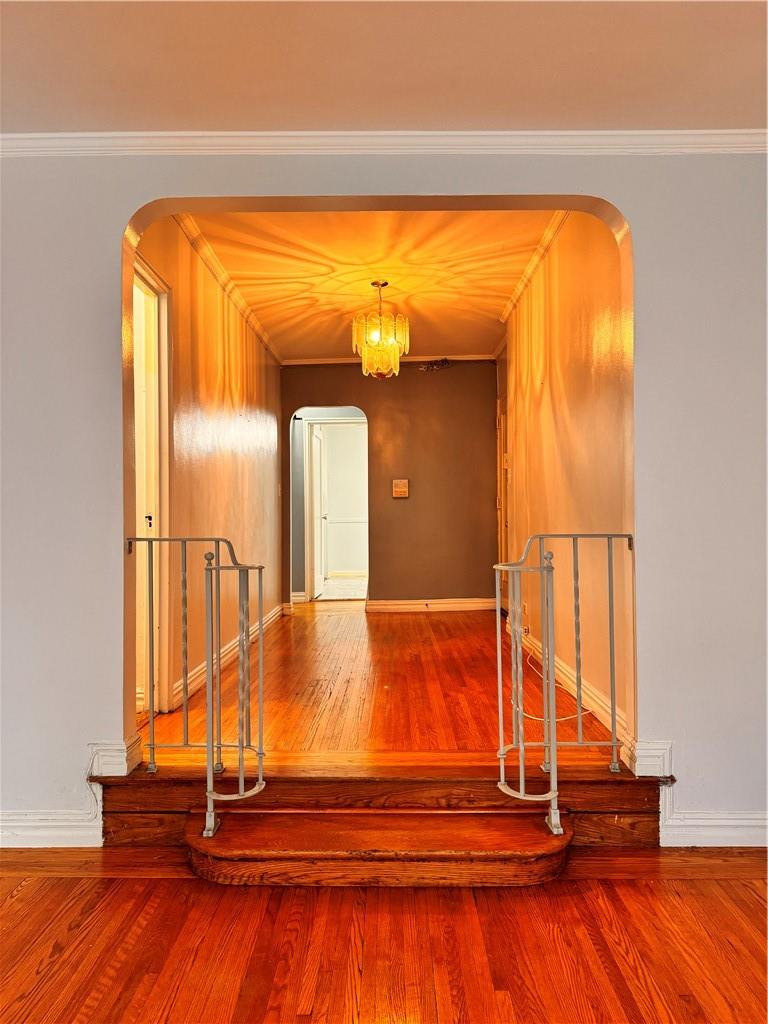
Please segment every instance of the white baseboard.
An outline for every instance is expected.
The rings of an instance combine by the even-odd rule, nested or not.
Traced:
[[[282,615],[286,616],[290,616],[294,614],[294,610],[293,603],[288,602],[282,604]]]
[[[759,813],[715,812],[695,812],[673,811],[671,815],[665,816],[662,809],[660,828],[660,846],[665,847],[762,847],[768,845],[768,816]],[[662,799],[665,792],[674,793],[674,786],[662,788]]]
[[[762,812],[685,811],[676,807],[676,787],[673,783],[661,786],[660,825],[660,845],[664,847],[702,847],[765,846],[767,841],[768,817]],[[668,740],[638,740],[632,742],[630,748],[630,766],[636,775],[669,778],[673,777],[673,743]]]
[[[399,600],[366,600],[366,612],[438,612],[484,610],[491,610],[495,608],[495,598],[451,598],[445,599]]]
[[[204,687],[206,679],[206,664],[204,660],[188,673],[188,693],[190,697]],[[236,636],[221,648],[221,666],[223,670],[236,660],[238,655],[238,637]],[[264,615],[264,631],[284,614],[284,607],[281,603]],[[172,704],[174,711],[182,705],[183,689],[182,679],[178,679],[174,682],[172,690]],[[250,626],[250,640],[252,644],[258,638],[258,623]]]
[[[671,741],[666,740],[656,741],[631,739],[628,743],[628,765],[635,775],[641,777],[668,777],[672,776],[671,763]]]
[[[609,730],[611,726],[611,709],[610,700],[592,684],[582,677],[582,701],[584,706],[591,711],[595,718]],[[557,682],[574,697],[576,693],[576,675],[572,667],[556,656],[555,661],[555,673]],[[626,713],[617,707],[617,736],[623,748],[625,758],[633,743],[633,738],[630,736]],[[541,645],[539,640],[529,634],[523,636],[523,649],[541,661]]]
[[[135,733],[128,741],[109,742],[103,741],[88,744],[91,753],[89,770],[88,775],[113,776],[127,776],[141,762],[142,754],[142,748],[141,737]]]
[[[768,818],[763,813],[751,812],[685,811],[676,807],[676,786],[670,783],[660,787],[660,846],[675,847],[765,846],[767,841]],[[668,740],[637,740],[628,734],[626,716],[619,710],[617,716],[617,731],[622,747],[622,757],[636,776],[670,779],[673,775],[672,742]],[[604,725],[610,728],[610,704],[602,693],[586,681],[582,679],[582,691],[584,703]],[[575,693],[575,674],[570,666],[556,658],[556,679],[570,693]],[[524,636],[522,646],[537,658],[541,658],[541,645],[534,637]]]
[[[76,810],[6,811],[0,812],[0,844],[4,848],[97,847],[103,846],[101,804],[100,797],[91,810]],[[93,789],[102,790],[99,785]]]
[[[291,603],[305,603],[309,601],[309,598],[306,592],[291,592]]]
[[[102,825],[102,786],[88,783],[89,807],[60,810],[0,810],[0,846],[7,848],[96,847],[103,846]],[[84,772],[84,782],[91,774],[127,774],[128,765],[135,756],[137,745],[140,758],[141,746],[138,735],[128,742],[106,742],[89,744],[89,760]]]

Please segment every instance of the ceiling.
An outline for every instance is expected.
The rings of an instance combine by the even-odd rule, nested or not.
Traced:
[[[2,4],[2,123],[5,132],[212,131],[266,131],[726,129],[761,128],[765,123],[765,4],[761,2],[435,2],[254,3],[6,2]]]
[[[492,357],[503,340],[505,329],[500,317],[555,214],[551,211],[349,211],[341,212],[258,213],[195,215],[197,226],[264,329],[271,348],[281,362],[351,358],[351,319],[357,311],[373,309],[377,295],[369,282],[383,277],[389,281],[384,305],[410,317],[411,357],[425,359],[447,357]]]

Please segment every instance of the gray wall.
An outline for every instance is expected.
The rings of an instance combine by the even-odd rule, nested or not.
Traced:
[[[291,591],[301,593],[305,588],[305,506],[304,483],[304,432],[301,420],[313,417],[320,417],[325,419],[344,418],[364,418],[364,414],[355,407],[334,407],[313,407],[300,409],[294,418],[289,414],[287,418],[290,425],[290,533]],[[287,532],[283,536],[290,536]]]
[[[438,196],[546,195],[604,196],[619,208],[631,226],[635,260],[635,347],[638,724],[640,752],[671,740],[677,784],[667,793],[675,807],[663,826],[664,841],[758,842],[765,813],[765,503],[766,499],[765,158],[760,155],[618,155],[402,153],[398,155],[108,155],[55,153],[3,159],[3,259],[2,360],[3,811],[19,823],[28,816],[49,822],[48,838],[83,845],[100,837],[100,819],[85,781],[90,743],[105,740],[120,746],[135,735],[134,681],[123,676],[124,539],[120,239],[133,212],[160,196],[418,195],[425,207]],[[181,199],[176,209],[194,208],[194,201]]]
[[[369,462],[370,600],[488,597],[493,595],[492,565],[496,558],[496,512],[495,425],[496,369],[493,362],[457,362],[438,372],[423,372],[414,364],[404,364],[398,377],[380,382],[363,376],[358,365],[294,366],[281,368],[283,428],[283,486],[289,482],[287,427],[294,410],[315,403],[359,406],[368,418]],[[411,495],[406,499],[391,498],[392,478],[409,478]],[[285,600],[289,600],[289,554],[284,546],[283,573]],[[287,502],[283,514],[284,537],[289,533]]]

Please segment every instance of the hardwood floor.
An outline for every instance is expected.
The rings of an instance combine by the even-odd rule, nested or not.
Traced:
[[[404,752],[479,752],[492,759],[498,744],[496,681],[495,622],[494,612],[406,613],[366,613],[361,602],[296,605],[296,614],[282,618],[266,631],[265,647],[265,749],[269,752],[291,752],[365,754]],[[233,740],[236,734],[236,668],[229,665],[222,674],[224,739]],[[181,714],[177,712],[156,717],[156,742],[178,742],[181,736]],[[526,711],[541,716],[541,685],[534,666],[526,665]],[[190,734],[193,741],[204,742],[204,697],[200,691],[190,701]],[[584,716],[584,736],[595,741],[609,738],[606,729],[590,715]],[[558,691],[562,716],[574,714],[576,702],[563,690]],[[562,740],[576,739],[575,722],[569,719],[557,728]],[[159,763],[179,763],[179,754],[165,750],[158,755]],[[539,723],[528,722],[528,740],[541,739]],[[607,762],[609,755],[595,747],[591,755]]]
[[[411,1024],[453,1022],[465,1024],[577,1024],[600,1021],[605,1024],[764,1023],[765,1019],[765,851],[575,851],[562,879],[534,889],[229,888],[194,879],[179,850],[118,850],[4,851],[0,876],[4,1024],[162,1024],[211,1024],[285,1022],[296,1024]]]

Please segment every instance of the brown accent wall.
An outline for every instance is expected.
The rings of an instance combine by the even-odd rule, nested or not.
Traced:
[[[303,405],[355,405],[364,411],[369,421],[369,462],[370,600],[394,600],[492,597],[493,589],[492,565],[496,559],[496,500],[495,431],[496,368],[493,362],[459,362],[436,372],[421,372],[415,363],[403,365],[399,376],[382,382],[363,377],[358,365],[304,366],[282,367],[282,486],[287,496],[289,484],[289,425],[292,414]],[[406,499],[391,498],[392,478],[409,478],[411,495]],[[290,553],[287,543],[283,551],[283,595],[290,600]],[[289,502],[283,502],[283,537],[289,537]]]

